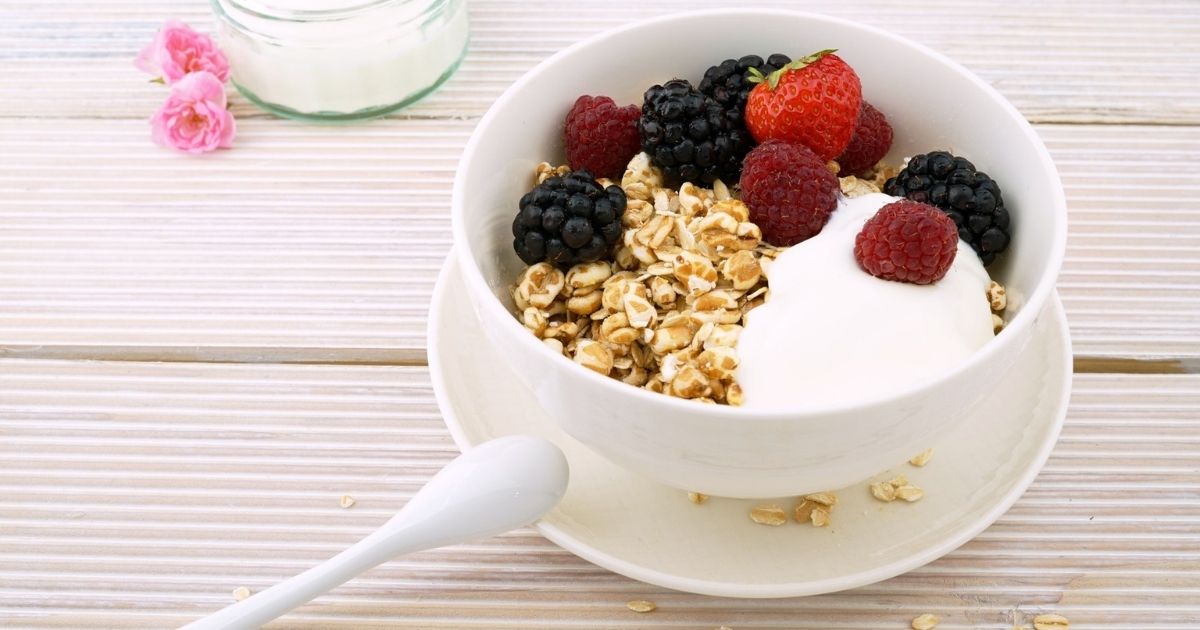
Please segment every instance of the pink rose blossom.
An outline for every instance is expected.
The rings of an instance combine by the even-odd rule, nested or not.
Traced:
[[[231,147],[235,133],[235,122],[233,116],[226,108],[226,96],[223,83],[209,71],[192,72],[172,86],[166,100],[160,108],[150,119],[153,140],[159,145],[190,153],[203,153],[217,149]]]
[[[173,84],[190,73],[207,70],[223,83],[228,80],[230,69],[226,57],[217,47],[210,37],[195,31],[185,24],[176,20],[169,20],[157,33],[153,41],[140,51],[134,63],[137,68],[157,77],[161,77],[168,85]]]

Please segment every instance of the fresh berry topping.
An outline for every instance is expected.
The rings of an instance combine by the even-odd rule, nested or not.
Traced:
[[[610,97],[585,95],[578,98],[567,115],[565,125],[565,144],[569,164],[573,170],[587,170],[600,177],[615,179],[620,177],[630,159],[640,151],[640,140],[636,125],[641,112],[634,105],[619,107]]]
[[[734,129],[745,130],[744,109],[750,93],[756,84],[750,80],[753,76],[767,76],[792,61],[787,55],[776,53],[768,57],[765,62],[759,55],[749,55],[736,59],[728,59],[707,69],[697,89],[712,98],[720,107]]]
[[[790,63],[768,75],[753,77],[760,83],[751,92],[745,108],[745,122],[754,139],[759,142],[776,139],[802,144],[810,148],[823,160],[831,160],[845,151],[853,134],[861,107],[861,83],[852,68],[830,50],[823,50]]]
[[[958,235],[953,222],[937,208],[910,200],[901,200],[884,205],[874,216],[865,223],[855,240],[854,255],[860,266],[871,275],[882,279],[923,285],[935,282],[943,278],[953,263],[957,251]]]
[[[903,170],[885,183],[884,193],[930,204],[943,210],[957,227],[959,237],[971,245],[985,266],[991,264],[1007,247],[1010,241],[1010,215],[1005,208],[1000,188],[986,173],[976,170],[973,163],[944,151],[914,155]]]
[[[520,198],[518,211],[511,225],[514,237],[513,247],[521,260],[530,265],[545,261],[564,268],[578,263],[594,261],[609,256],[622,233],[621,219],[626,207],[626,198],[622,189],[614,184],[602,189],[588,171],[575,171],[564,176],[550,177]]]
[[[717,65],[709,67],[697,87],[701,92],[711,97],[725,109],[741,111],[744,107],[750,92],[755,87],[755,83],[749,80],[756,75],[750,71],[756,69],[758,77],[768,75],[792,61],[787,55],[777,53],[768,57],[765,62],[759,55],[749,55],[736,59],[727,59]]]
[[[748,206],[751,220],[760,227],[765,241],[777,247],[791,246],[819,233],[836,207],[839,182],[818,156],[805,146],[777,140],[769,140],[755,148],[746,156],[740,181],[743,202]]]
[[[864,100],[856,128],[846,149],[837,159],[840,169],[840,176],[863,174],[876,165],[889,151],[893,138],[893,131],[885,116],[877,109]]]
[[[683,182],[690,182],[709,185],[718,179],[734,182],[740,173],[741,159],[753,144],[752,140],[744,130],[732,128],[719,106],[714,100],[698,91],[686,80],[674,79],[663,85],[655,85],[645,92],[641,116],[638,123],[642,149],[650,156],[654,165],[662,169],[668,185],[677,186]]]

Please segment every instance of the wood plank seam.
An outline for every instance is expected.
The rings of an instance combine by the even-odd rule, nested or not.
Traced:
[[[248,348],[231,348],[209,347],[204,349],[205,357],[192,356],[186,348],[131,348],[127,346],[102,347],[42,346],[35,348],[0,347],[0,360],[20,361],[71,360],[122,363],[142,363],[232,365],[276,365],[346,367],[428,367],[425,353],[413,354],[403,350],[363,349],[331,349],[270,348],[252,349],[267,354],[260,360],[246,359]],[[1145,359],[1076,355],[1074,361],[1074,374],[1147,375],[1171,375],[1200,374],[1200,360],[1179,358]],[[327,355],[325,359],[312,358],[317,354]],[[280,351],[296,351],[293,357]]]

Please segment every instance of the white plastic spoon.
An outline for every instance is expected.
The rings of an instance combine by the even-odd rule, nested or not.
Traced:
[[[546,439],[529,436],[511,436],[492,440],[470,450],[447,465],[392,518],[378,530],[329,560],[286,581],[183,627],[187,630],[250,630],[276,618],[365,571],[399,555],[491,536],[533,522],[558,503],[565,491],[568,478],[568,466],[562,452]]]

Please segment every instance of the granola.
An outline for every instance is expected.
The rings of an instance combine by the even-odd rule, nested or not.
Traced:
[[[760,504],[751,509],[749,516],[755,523],[772,526],[780,526],[787,522],[787,516],[782,507],[777,504]]]
[[[1035,617],[1033,622],[1035,630],[1069,630],[1070,625],[1068,619],[1062,615],[1054,614],[1042,614]]]
[[[869,484],[869,491],[875,499],[884,502],[891,502],[897,499],[912,503],[924,497],[924,489],[910,483],[905,476],[899,475],[887,481]]]
[[[627,603],[627,608],[632,611],[638,613],[647,613],[655,611],[658,607],[652,602],[644,600],[633,600],[628,602]]]
[[[746,314],[770,298],[766,270],[782,250],[763,242],[761,229],[749,219],[749,210],[732,189],[718,179],[709,189],[688,182],[675,189],[665,186],[663,175],[644,152],[632,158],[619,183],[600,180],[600,185],[618,184],[626,196],[626,209],[620,220],[622,231],[613,260],[576,264],[565,271],[543,261],[526,267],[510,291],[520,323],[551,348],[588,369],[635,386],[671,396],[703,402],[739,406],[743,401],[743,391],[735,376],[740,362],[736,347]],[[841,192],[848,198],[879,192],[884,181],[899,169],[880,166],[866,178],[840,177]],[[1006,306],[1004,287],[993,281],[987,292],[997,333],[1004,324],[1000,314]],[[571,172],[569,167],[540,163],[534,171],[537,183]]]
[[[521,274],[511,293],[523,325],[557,351],[585,367],[633,385],[677,397],[722,404],[741,404],[741,389],[734,377],[739,362],[735,346],[745,315],[768,297],[762,259],[771,248],[761,243],[761,231],[749,219],[749,210],[718,180],[710,190],[687,182],[677,190],[664,187],[662,173],[641,153],[631,161],[619,184],[628,197],[621,240],[612,263],[603,261],[578,264],[564,272],[547,263],[532,264]],[[544,163],[537,166],[536,177],[539,181],[567,170]]]
[[[908,460],[908,463],[916,467],[923,467],[932,459],[934,452],[934,448],[929,448]]]

